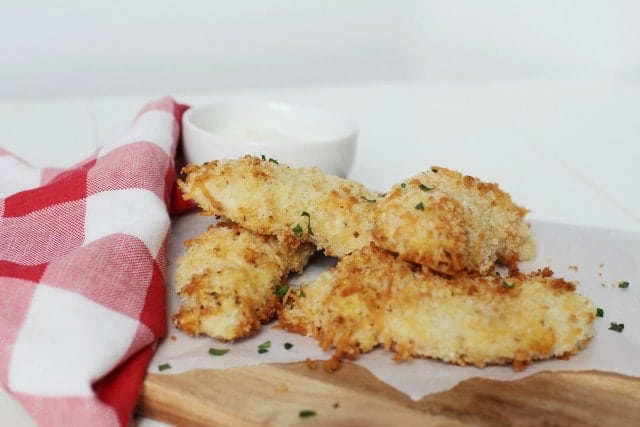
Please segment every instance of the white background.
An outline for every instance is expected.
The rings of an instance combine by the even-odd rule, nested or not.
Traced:
[[[500,184],[519,202],[532,209],[531,219],[629,230],[635,236],[640,229],[640,142],[640,1],[626,0],[406,0],[402,1],[326,0],[221,1],[195,0],[117,0],[97,2],[78,0],[0,0],[0,146],[39,166],[68,166],[92,154],[116,128],[126,125],[144,103],[158,96],[169,95],[193,105],[223,98],[243,97],[313,104],[352,116],[359,124],[358,150],[352,176],[375,189],[382,189],[432,164],[444,165]],[[22,408],[0,386],[0,424],[25,425]]]
[[[640,2],[630,0],[446,1],[283,0],[267,1],[147,0],[95,2],[80,0],[1,0],[0,5],[0,100],[49,96],[80,96],[234,90],[239,89],[433,79],[486,79],[607,77],[640,82]]]

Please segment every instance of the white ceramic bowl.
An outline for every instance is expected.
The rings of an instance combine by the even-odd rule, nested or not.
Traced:
[[[194,107],[186,111],[183,117],[183,139],[185,159],[188,163],[201,164],[210,160],[236,158],[249,154],[257,156],[264,156],[292,166],[316,166],[328,173],[345,177],[352,167],[356,146],[357,130],[354,124],[345,117],[313,107],[273,102],[239,102],[226,102]]]

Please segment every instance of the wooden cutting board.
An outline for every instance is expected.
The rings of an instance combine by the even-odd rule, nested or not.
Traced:
[[[327,374],[319,361],[315,370],[305,363],[254,366],[219,370],[202,370],[173,375],[147,374],[137,408],[138,414],[179,426],[262,426],[266,425],[341,426],[449,426],[468,425],[491,426],[629,426],[640,425],[640,378],[596,371],[540,373],[515,381],[499,381],[475,378],[462,382],[450,390],[430,395],[416,401],[379,380],[363,367],[343,361],[339,371]],[[313,411],[314,415],[301,416],[301,411]]]

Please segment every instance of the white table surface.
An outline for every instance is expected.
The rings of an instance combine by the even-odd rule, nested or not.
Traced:
[[[171,95],[180,102],[197,105],[216,100],[237,98],[271,100],[309,104],[347,114],[359,124],[359,140],[355,163],[350,176],[380,191],[432,165],[446,166],[500,185],[513,199],[531,210],[530,219],[640,231],[640,199],[637,188],[640,184],[640,84],[617,80],[537,80],[505,81],[447,81],[397,82],[361,85],[277,89],[257,91],[178,94],[145,94],[122,97],[16,100],[0,101],[0,121],[1,147],[38,166],[69,166],[91,154],[110,132],[126,125],[145,102],[166,95]],[[0,392],[0,413],[14,415],[19,426],[20,413],[5,394]]]

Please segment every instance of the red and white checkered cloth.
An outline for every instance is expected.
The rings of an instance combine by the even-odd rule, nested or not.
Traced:
[[[180,133],[180,120],[185,108],[167,97],[145,105],[126,132],[110,141],[87,160],[69,169],[35,169],[0,148],[0,381],[3,387],[16,398],[40,425],[65,426],[105,426],[129,424],[149,361],[159,340],[165,333],[165,255],[170,227],[170,207],[175,178],[174,160]]]

